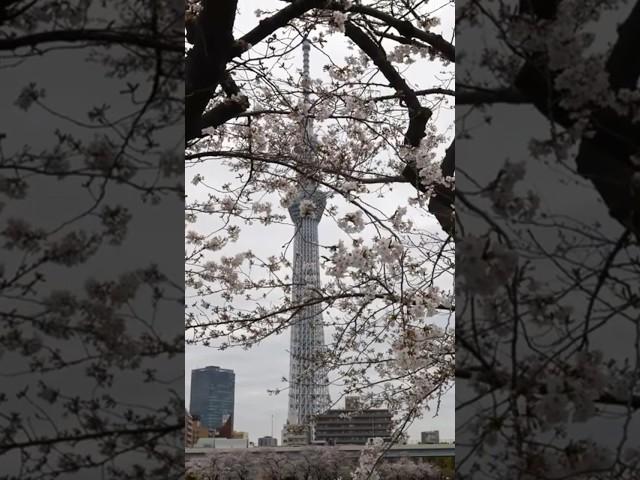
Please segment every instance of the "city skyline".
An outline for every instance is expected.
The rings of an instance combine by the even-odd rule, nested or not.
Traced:
[[[286,383],[281,381],[288,368],[288,334],[282,334],[249,350],[237,349],[230,349],[220,352],[212,347],[190,346],[191,353],[186,359],[187,372],[193,369],[213,364],[234,370],[236,377],[234,416],[234,430],[248,432],[250,440],[257,444],[258,437],[271,436],[272,414],[274,423],[273,436],[281,445],[281,427],[287,416],[287,398]],[[421,431],[439,430],[442,441],[450,441],[455,439],[455,425],[452,419],[455,413],[455,391],[452,389],[443,396],[438,417],[432,418],[436,407],[435,402],[431,405],[432,411],[425,413],[423,418],[417,420],[408,428],[409,440],[414,443],[420,441]],[[336,385],[329,385],[331,395],[335,405],[331,408],[338,408],[344,404],[344,398]],[[190,373],[185,378],[185,404],[189,406],[190,384]],[[267,391],[279,388],[284,390],[279,394],[271,396]]]

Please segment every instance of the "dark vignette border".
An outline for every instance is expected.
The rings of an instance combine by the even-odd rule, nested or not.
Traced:
[[[457,144],[457,244],[456,403],[457,477],[463,479],[636,478],[640,460],[637,448],[640,366],[637,284],[640,277],[638,197],[639,161],[638,82],[640,62],[636,49],[640,41],[640,2],[574,2],[569,0],[496,2],[457,1]]]
[[[179,478],[183,473],[183,324],[184,86],[184,10],[181,2],[115,1],[34,1],[12,0],[0,6],[0,65],[2,69],[0,163],[0,266],[0,479],[100,478]]]

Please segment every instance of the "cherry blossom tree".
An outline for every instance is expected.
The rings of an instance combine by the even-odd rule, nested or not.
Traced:
[[[457,474],[458,478],[527,479],[567,479],[636,478],[640,459],[630,433],[639,405],[637,285],[640,272],[638,257],[639,224],[637,215],[638,145],[638,81],[640,62],[634,52],[640,38],[640,3],[633,1],[488,1],[462,0],[457,6],[459,49],[464,61],[458,63],[456,86],[458,152],[462,152],[457,163],[463,179],[458,186],[457,273],[456,377],[457,381]],[[497,134],[495,125],[509,125]],[[495,144],[498,137],[511,147]]]
[[[320,305],[330,337],[326,353],[316,361],[331,370],[330,378],[342,393],[362,395],[365,407],[388,405],[397,416],[396,438],[453,384],[454,362],[452,315],[455,307],[452,295],[454,212],[454,146],[451,141],[454,47],[452,41],[452,2],[301,0],[270,4],[231,0],[215,1],[189,2],[186,37],[187,45],[187,189],[186,228],[187,341],[222,348],[249,347],[285,331],[302,307]],[[330,197],[323,222],[332,222],[334,235],[321,238],[322,290],[309,289],[301,303],[291,301],[290,245],[266,253],[256,239],[290,226],[286,210],[302,185],[313,182]],[[310,40],[313,57],[322,61],[323,73],[303,80],[297,53],[304,39]],[[236,28],[241,18],[253,22],[249,31]],[[313,215],[315,204],[301,205],[301,214]],[[368,463],[358,474],[367,479],[374,465]]]
[[[271,452],[255,452],[251,453],[246,450],[218,452],[214,451],[205,457],[188,461],[187,480],[241,480],[245,479],[268,480],[331,480],[352,478],[357,462],[357,457],[345,458],[344,453],[331,448],[320,448],[316,447],[304,450],[298,453],[290,454]],[[381,463],[378,479],[383,480],[439,480],[444,478],[439,468],[429,461],[417,462],[407,458],[396,461],[385,460]]]
[[[175,150],[182,145],[183,98],[180,91],[183,79],[182,4],[168,1],[101,2],[96,1],[10,0],[0,6],[0,64],[3,69],[3,125],[0,140],[0,233],[5,253],[0,261],[0,354],[2,358],[0,404],[0,468],[3,479],[90,478],[178,478],[181,474],[182,399],[167,375],[171,358],[180,362],[184,346],[181,331],[166,324],[165,312],[181,311],[184,289],[165,267],[130,259],[138,241],[150,245],[154,240],[140,233],[140,225],[153,225],[142,217],[150,214],[144,205],[167,206],[182,200],[182,153]],[[156,399],[145,398],[143,385]],[[166,371],[155,370],[161,361]]]

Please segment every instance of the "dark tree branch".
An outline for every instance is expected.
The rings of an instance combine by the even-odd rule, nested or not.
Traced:
[[[493,104],[501,103],[508,104],[518,104],[529,103],[526,97],[519,91],[515,88],[486,89],[472,88],[457,86],[455,96],[456,105],[470,105]]]
[[[519,5],[519,15],[533,15],[539,18],[548,20],[554,18],[556,14],[557,8],[561,0],[520,0]]]
[[[633,232],[640,239],[640,221],[637,203],[634,199],[631,183],[634,172],[633,168],[628,162],[628,156],[621,155],[607,145],[610,143],[599,134],[593,139],[584,138],[581,143],[576,160],[579,175],[591,181],[607,206],[610,215],[621,224]]]
[[[244,112],[249,108],[249,102],[246,96],[240,96],[235,99],[227,99],[217,105],[213,108],[203,114],[201,118],[201,129],[209,127],[217,128],[233,118],[235,118]]]
[[[510,376],[505,372],[488,371],[484,368],[464,368],[456,367],[456,379],[473,380],[495,388],[509,387],[511,385]],[[640,396],[634,395],[629,399],[625,400],[617,398],[608,393],[604,393],[599,398],[595,400],[598,403],[615,406],[624,407],[630,407],[635,410],[640,409]],[[518,393],[526,393],[528,384],[525,379],[519,383]],[[537,390],[535,393],[541,395],[546,394],[546,386],[542,386],[536,385]],[[535,381],[531,384],[535,385]]]
[[[190,35],[196,42],[187,57],[186,141],[199,137],[203,128],[218,126],[250,108],[247,100],[236,102],[234,106],[228,104],[221,106],[217,113],[204,114],[205,109],[226,73],[226,64],[232,59],[266,38],[274,32],[313,8],[319,7],[323,4],[323,0],[297,0],[267,19],[261,20],[257,26],[235,42],[232,35],[237,0],[208,0],[203,3],[203,10],[192,29],[196,31]],[[204,34],[197,35],[199,30]],[[198,35],[202,40],[198,42]]]
[[[445,59],[451,62],[455,62],[455,46],[446,40],[440,35],[416,28],[410,21],[397,19],[395,17],[369,6],[353,4],[348,12],[357,13],[379,19],[396,30],[403,36],[408,39],[415,38],[423,41],[433,48],[435,52],[439,54]],[[344,11],[344,4],[341,2],[321,2],[318,6],[334,10]],[[292,4],[298,3],[293,0],[282,0]]]
[[[184,52],[184,45],[180,42],[170,42],[162,41],[154,37],[141,35],[135,32],[112,30],[81,29],[79,30],[68,30],[44,32],[10,38],[4,38],[0,39],[0,51],[11,51],[26,47],[37,47],[43,44],[54,43],[72,43],[85,42],[104,45],[109,44],[133,46],[157,49],[163,51],[180,52]]]
[[[369,56],[394,89],[401,95],[407,105],[409,116],[409,125],[405,134],[405,143],[417,148],[425,134],[426,125],[432,113],[430,109],[422,106],[416,94],[387,59],[383,50],[365,33],[351,22],[345,22],[345,33],[355,44]],[[438,184],[432,186],[429,207],[430,212],[434,214],[445,232],[451,235],[454,230],[454,219],[453,210],[454,193],[444,185]],[[427,188],[421,180],[415,163],[410,163],[405,168],[402,174],[418,191],[427,192]],[[454,169],[454,148],[452,144],[448,149],[442,164],[444,173],[445,164],[448,174],[445,176],[452,176]]]
[[[76,444],[85,441],[107,439],[115,436],[119,437],[124,436],[139,437],[146,434],[167,434],[182,430],[184,426],[183,422],[178,424],[153,426],[145,428],[143,427],[128,429],[107,430],[90,433],[79,433],[70,435],[66,433],[56,437],[42,437],[14,443],[5,443],[0,446],[0,453],[6,453],[12,450],[38,447],[66,443]]]
[[[392,16],[371,7],[360,5],[353,5],[349,11],[354,13],[358,13],[379,19],[396,30],[405,37],[410,38],[415,38],[423,41],[428,44],[445,59],[451,62],[455,62],[455,46],[445,40],[442,36],[416,28],[410,21],[397,19]]]
[[[188,36],[194,43],[186,58],[186,85],[185,118],[186,142],[201,135],[201,130],[206,127],[201,118],[206,107],[212,98],[217,87],[223,79],[226,72],[226,65],[233,43],[232,29],[234,24],[237,5],[237,0],[203,1],[203,9],[194,22],[187,24]]]
[[[194,42],[194,48],[187,54],[187,74],[186,137],[187,141],[200,136],[202,128],[219,126],[224,116],[219,114],[203,116],[204,110],[211,99],[224,74],[226,63],[266,38],[280,28],[314,8],[338,8],[321,0],[306,0],[290,1],[289,5],[270,17],[260,21],[256,27],[235,42],[231,35],[237,0],[223,0],[215,3],[216,10],[210,0],[203,2],[203,11],[196,21],[197,25],[188,28],[188,38]],[[372,8],[355,5],[351,11],[365,14],[386,22],[407,38],[417,38],[427,43],[449,61],[455,61],[455,47],[438,35],[418,29],[407,21],[401,21]],[[430,110],[421,107],[412,109],[415,116],[410,125],[409,138],[418,139],[421,131],[424,137],[424,127],[430,116]],[[395,73],[395,80],[391,83],[406,100],[409,88],[401,77],[385,59],[384,63]],[[398,80],[403,83],[405,88],[396,88],[399,84]],[[206,35],[198,35],[198,31],[207,32]],[[245,110],[236,110],[237,114],[242,114]],[[361,32],[366,39],[370,40],[367,35]],[[235,106],[246,104],[242,101]],[[386,56],[382,50],[382,58]],[[422,121],[425,125],[420,128]]]
[[[417,147],[424,136],[426,125],[432,114],[431,110],[421,105],[417,95],[409,86],[403,78],[388,60],[384,51],[363,31],[351,22],[345,22],[345,34],[364,52],[368,55],[389,83],[404,100],[408,108],[409,118],[409,125],[405,137],[405,142],[410,145]]]
[[[429,88],[431,89],[416,90],[414,92],[416,96],[431,95],[438,95],[438,94],[450,96],[455,96],[456,92],[452,90],[444,88]],[[392,95],[387,95],[376,97],[371,98],[372,101],[380,101],[393,99],[400,98],[404,98],[404,94],[400,93],[397,93]]]
[[[233,55],[229,59],[242,54],[246,49],[247,45],[255,46],[277,30],[285,26],[291,21],[302,16],[311,9],[322,7],[325,1],[321,0],[298,0],[292,2],[287,6],[272,16],[261,20],[257,26],[238,40],[235,45],[231,53]]]
[[[579,174],[593,183],[609,210],[610,215],[640,238],[640,214],[632,185],[634,170],[629,157],[637,152],[637,139],[638,131],[628,118],[622,118],[615,112],[609,109],[596,108],[589,119],[596,133],[590,138],[582,138],[576,162]],[[549,69],[545,56],[537,55],[525,63],[516,77],[515,85],[525,98],[553,123],[568,129],[573,126],[574,120],[569,113],[560,106],[559,100],[561,93],[557,93],[552,90],[554,72]],[[621,29],[621,37],[615,46],[607,67],[612,69],[615,83],[621,87],[640,74],[640,63],[629,57],[629,42],[633,42],[638,34],[636,24],[634,29],[629,26],[640,21],[640,8],[637,3],[633,11]],[[544,10],[545,18],[556,13]],[[619,65],[623,60],[631,65]]]
[[[635,5],[627,19],[618,29],[619,36],[608,60],[606,67],[609,77],[610,83],[614,90],[618,90],[622,88],[635,89],[640,75],[640,62],[638,59],[638,47],[640,44],[640,0]]]
[[[435,216],[445,232],[452,236],[455,232],[455,221],[454,212],[455,192],[450,188],[441,184],[432,185],[430,189],[422,182],[415,164],[408,164],[403,171],[403,175],[416,189],[426,194],[431,189],[431,196],[429,202],[429,211]],[[455,140],[449,146],[441,163],[441,169],[443,177],[450,177],[454,175],[455,171]]]

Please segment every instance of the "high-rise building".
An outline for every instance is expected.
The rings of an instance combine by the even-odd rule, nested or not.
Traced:
[[[283,431],[283,444],[288,445],[309,443],[312,439],[312,422],[314,416],[326,410],[330,404],[327,373],[320,365],[320,359],[325,351],[324,334],[321,303],[310,303],[296,311],[291,331],[288,412],[287,423]],[[289,212],[295,226],[295,231],[293,251],[292,301],[294,305],[305,304],[309,296],[321,291],[319,257],[318,226],[326,205],[326,195],[318,188],[318,184],[299,177],[299,191],[289,207]],[[300,151],[301,157],[314,155],[314,144],[311,117],[306,113],[302,131],[304,147]],[[304,111],[308,112],[309,104],[309,56],[310,44],[306,39],[303,45],[304,63],[303,73]]]
[[[429,431],[421,432],[421,443],[424,444],[439,444],[440,442],[439,431],[437,430],[435,431]]]
[[[220,368],[216,366],[210,366],[192,370],[191,381],[190,414],[198,417],[202,426],[210,430],[219,430],[225,427],[233,432],[235,375],[232,370]]]

